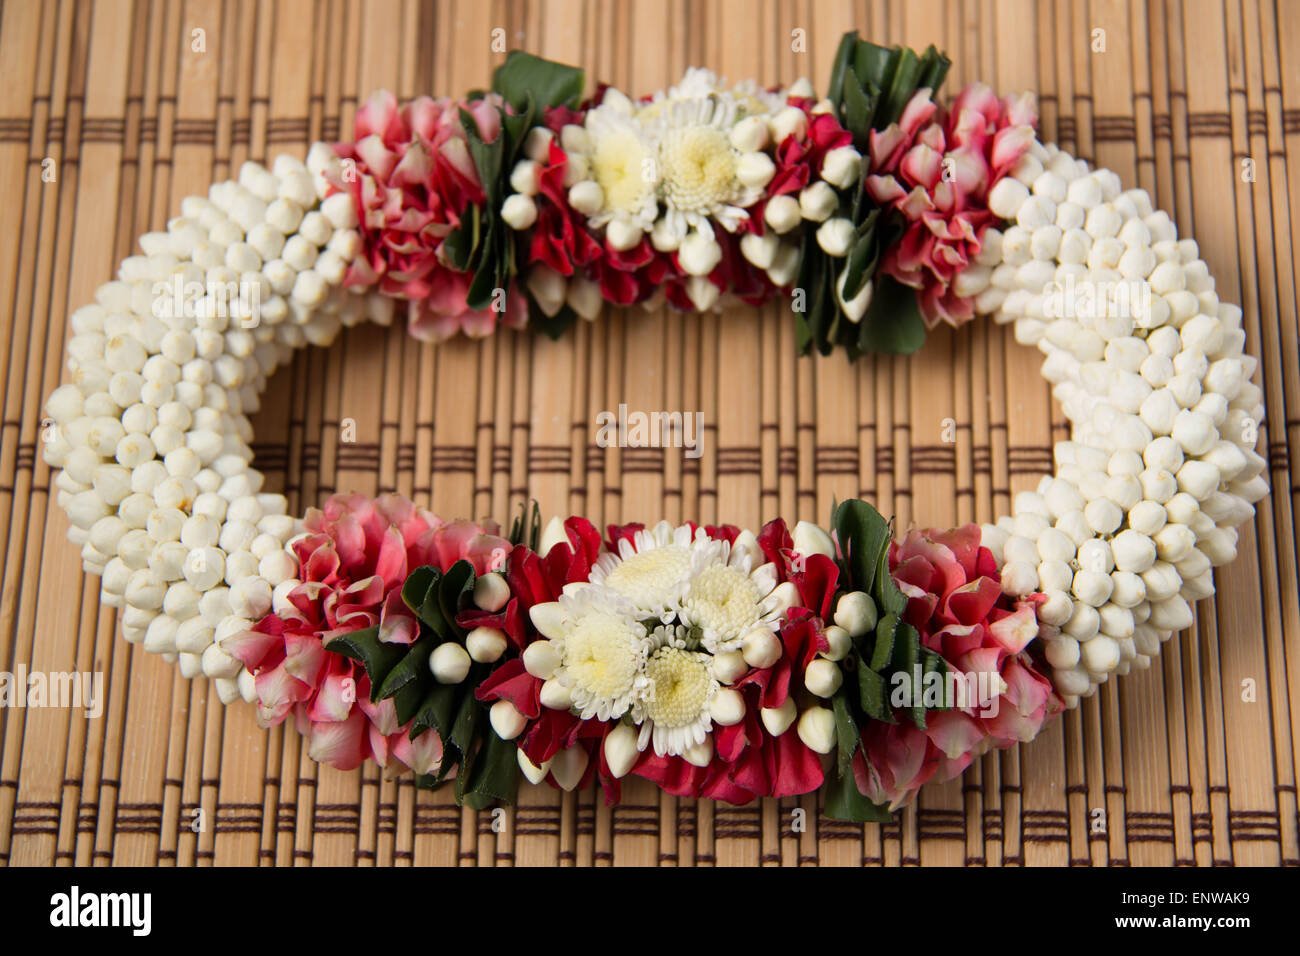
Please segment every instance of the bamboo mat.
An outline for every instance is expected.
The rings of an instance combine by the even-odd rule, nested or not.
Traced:
[[[1300,62],[1300,17],[1285,5],[1245,0],[1053,5],[985,0],[681,0],[415,3],[343,0],[3,1],[0,18],[0,264],[3,421],[0,458],[0,670],[103,671],[108,694],[102,718],[62,709],[0,709],[0,860],[15,864],[512,865],[1005,865],[1298,864],[1296,769],[1300,718],[1300,640],[1291,452],[1300,435],[1294,223],[1300,216]],[[1115,681],[1020,750],[985,758],[958,781],[924,790],[918,805],[884,827],[822,820],[815,795],[737,808],[664,796],[643,780],[625,784],[623,805],[607,809],[598,794],[522,788],[518,806],[497,814],[465,810],[372,768],[344,774],[312,763],[292,730],[260,731],[250,705],[222,707],[209,686],[126,644],[81,568],[39,451],[42,400],[60,381],[67,318],[133,249],[134,237],[178,214],[180,199],[238,171],[239,164],[340,136],[371,89],[454,95],[486,84],[503,44],[586,66],[591,76],[640,94],[668,85],[692,64],[772,84],[807,75],[823,89],[839,35],[853,27],[872,40],[944,47],[955,62],[948,89],[981,78],[1002,92],[1037,89],[1046,137],[1146,188],[1200,244],[1224,298],[1244,305],[1250,352],[1259,356],[1269,415],[1263,431],[1274,492],[1241,536],[1241,558],[1216,575],[1219,593],[1150,671]],[[597,520],[727,521],[755,527],[766,517],[826,520],[833,497],[866,496],[904,527],[990,520],[1051,466],[1051,445],[1067,428],[1038,373],[1039,356],[988,323],[933,335],[919,358],[848,364],[840,357],[795,360],[793,327],[774,307],[703,318],[611,312],[557,342],[515,333],[432,348],[371,327],[349,330],[333,349],[304,352],[275,377],[255,423],[257,463],[299,513],[336,489],[410,494],[446,516],[508,518],[523,497],[538,498],[544,513],[580,513]],[[703,456],[692,461],[676,450],[596,448],[596,414],[625,402],[630,409],[703,412]]]

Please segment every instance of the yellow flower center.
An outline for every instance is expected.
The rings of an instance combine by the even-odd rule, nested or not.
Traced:
[[[740,636],[761,617],[761,603],[763,596],[759,588],[746,573],[731,567],[719,565],[706,569],[692,584],[684,604],[691,622],[713,633],[720,642]]]
[[[649,158],[642,143],[632,132],[620,131],[598,137],[591,158],[593,177],[603,191],[605,208],[616,211],[635,211],[641,206],[653,185],[652,169],[647,162]]]
[[[716,206],[727,203],[738,190],[736,175],[737,157],[726,135],[720,130],[711,126],[693,125],[668,131],[660,145],[660,160],[665,193],[670,203],[683,212],[707,213]]]
[[[574,686],[596,697],[615,700],[632,691],[643,658],[642,641],[644,637],[643,629],[615,616],[595,613],[582,616],[565,636],[564,668]]]
[[[631,599],[639,608],[657,608],[668,604],[676,595],[676,589],[687,576],[690,568],[690,550],[680,545],[668,545],[635,554],[616,565],[604,580],[607,587]]]
[[[708,666],[709,655],[668,646],[657,651],[647,663],[647,674],[654,683],[653,699],[646,701],[646,714],[656,725],[666,728],[674,728],[688,726],[698,721],[707,703],[712,682]]]

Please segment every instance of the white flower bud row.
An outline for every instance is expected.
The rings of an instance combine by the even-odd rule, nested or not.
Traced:
[[[1265,459],[1254,450],[1264,412],[1261,389],[1251,382],[1258,360],[1244,352],[1241,308],[1221,302],[1194,240],[1179,240],[1172,220],[1140,189],[1124,191],[1114,172],[1089,166],[1050,145],[1037,144],[990,194],[990,206],[1009,225],[986,233],[984,248],[955,284],[1000,323],[1013,322],[1017,341],[1036,345],[1046,356],[1042,369],[1071,424],[1071,440],[1055,445],[1056,473],[1014,499],[1012,514],[985,528],[985,542],[1002,564],[1003,591],[1017,596],[1040,591],[1048,598],[1039,610],[1040,632],[1057,689],[1071,706],[1113,674],[1149,666],[1162,641],[1193,623],[1192,602],[1213,595],[1212,568],[1230,562],[1236,555],[1237,526],[1254,516],[1254,503],[1267,494]]]
[[[328,145],[316,144],[306,163],[281,155],[270,170],[250,162],[241,168],[238,180],[214,184],[207,197],[187,197],[165,230],[140,237],[141,253],[121,262],[116,280],[99,287],[95,302],[73,313],[67,352],[71,383],[55,389],[45,406],[58,431],[43,449],[47,463],[59,468],[57,500],[71,521],[69,539],[81,546],[85,570],[101,575],[102,603],[122,609],[123,634],[149,651],[177,659],[187,677],[202,673],[217,679],[221,700],[252,696],[252,680],[219,644],[270,611],[296,581],[298,563],[286,546],[301,529],[282,495],[262,493],[262,475],[252,468],[250,419],[269,375],[303,344],[329,345],[340,329],[368,318],[386,325],[393,319],[392,300],[342,289],[346,267],[360,246],[350,196],[325,198],[325,173],[339,162]]]

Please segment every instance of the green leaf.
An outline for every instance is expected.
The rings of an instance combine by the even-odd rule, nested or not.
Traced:
[[[480,242],[481,215],[477,207],[473,207],[467,214],[466,218],[460,227],[449,234],[444,241],[441,249],[445,251],[449,265],[458,271],[467,271]]]
[[[870,669],[877,672],[883,671],[889,664],[892,659],[896,628],[899,622],[896,614],[891,612],[883,615],[880,619],[874,634],[874,642],[869,664]]]
[[[538,502],[534,499],[527,502],[520,502],[520,513],[513,521],[508,538],[514,545],[523,545],[531,550],[536,551],[538,538],[542,527],[541,515]]]
[[[436,641],[427,636],[413,643],[401,661],[390,670],[383,682],[376,699],[381,700],[393,698],[398,724],[405,724],[413,718],[419,709],[429,686],[435,683],[428,666],[428,662]]]
[[[876,583],[872,591],[872,595],[877,605],[878,612],[882,614],[892,614],[899,618],[906,611],[907,599],[889,573],[888,560],[880,562],[877,571]]]
[[[896,631],[893,661],[894,670],[903,672],[912,685],[911,696],[910,717],[915,726],[920,729],[926,729],[926,710],[923,699],[924,671],[921,669],[921,681],[917,682],[917,673],[920,662],[921,647],[919,634],[913,626],[905,622],[900,622]]]
[[[536,125],[540,125],[536,120],[536,103],[530,91],[525,96],[525,105],[513,113],[505,113],[502,117],[502,127],[505,140],[503,171],[508,175],[512,171],[525,143],[529,131]]]
[[[504,63],[494,71],[492,88],[516,109],[522,108],[530,97],[543,108],[553,108],[559,106],[578,107],[585,85],[585,75],[581,69],[547,60],[522,51],[511,51]]]
[[[497,802],[512,803],[516,793],[520,771],[514,742],[503,740],[494,733],[484,733],[484,742],[473,763],[468,782],[463,788],[462,803],[474,809],[483,809]]]
[[[839,505],[832,517],[832,526],[845,556],[849,582],[853,589],[871,593],[881,563],[887,563],[886,559],[890,533],[888,522],[867,502],[857,499],[848,499]]]
[[[846,72],[846,81],[844,89],[844,127],[852,133],[855,147],[865,154],[869,141],[872,120],[873,104],[859,84],[855,71],[850,67]]]
[[[913,354],[924,344],[926,333],[915,290],[898,282],[888,275],[878,274],[870,305],[860,324],[858,345],[865,351],[894,354]]]
[[[896,723],[888,699],[888,683],[883,675],[864,666],[857,667],[859,703],[865,714],[872,719],[891,724]]]
[[[815,300],[810,290],[820,290],[824,284],[822,274],[827,264],[825,255],[809,234],[805,233],[801,241],[801,258],[796,287],[805,291],[805,307],[803,311],[792,310],[795,319],[797,348],[800,354],[807,354],[814,343],[823,354],[828,352],[831,344],[825,335],[825,329],[828,317],[825,309],[820,307],[820,302]]]
[[[917,85],[932,89],[932,97],[937,99],[938,92],[951,66],[951,60],[932,44],[927,49],[922,58],[922,68]]]
[[[472,693],[467,693],[461,700],[449,734],[443,739],[463,755],[468,754],[472,749],[473,739],[478,726],[483,706]]]
[[[860,730],[854,717],[847,687],[842,685],[833,698],[833,711],[836,723],[837,739],[837,766],[840,776],[852,774],[852,760],[861,743]]]
[[[434,682],[428,689],[422,702],[414,717],[409,735],[412,740],[426,730],[433,729],[444,742],[449,736],[461,689],[459,685],[446,685]]]
[[[465,633],[455,622],[455,617],[472,606],[474,585],[476,580],[476,574],[473,566],[468,560],[460,559],[446,573],[439,584],[439,601],[443,615],[456,639],[461,639]]]
[[[879,208],[873,207],[862,221],[854,229],[859,236],[846,259],[844,287],[842,295],[845,301],[850,301],[858,295],[867,281],[874,276],[879,259],[880,243],[876,227],[880,212]]]
[[[889,85],[885,92],[885,102],[878,108],[875,120],[879,129],[887,126],[900,118],[908,102],[919,86],[918,81],[921,74],[921,65],[918,55],[909,48],[901,48],[899,59],[893,70]]]
[[[864,85],[868,84],[878,90],[883,89],[887,83],[892,64],[896,63],[900,56],[899,49],[880,45],[867,41],[860,41],[855,51],[854,68]]]
[[[842,37],[833,61],[830,80],[827,95],[830,101],[838,107],[842,104],[846,75],[846,71],[853,60],[860,42],[856,31],[845,32]]]
[[[873,803],[859,791],[854,777],[851,773],[847,775],[837,774],[829,779],[826,786],[826,795],[823,811],[828,818],[853,822],[871,822],[886,823],[891,820],[891,815],[887,807]]]
[[[452,639],[453,635],[450,627],[443,614],[439,596],[440,585],[443,578],[443,572],[435,566],[423,566],[412,572],[404,583],[402,593],[403,602],[411,609],[423,627],[429,629],[439,642]]]
[[[458,771],[455,789],[457,802],[463,802],[467,785],[473,774],[475,760],[478,754],[474,746],[483,708],[472,693],[465,695],[461,702],[449,737],[444,739],[444,746],[454,748],[458,754],[460,767]],[[445,749],[444,754],[444,764],[447,759],[447,753]],[[489,731],[489,736],[496,735]]]
[[[950,710],[956,702],[948,697],[948,686],[945,678],[948,671],[947,662],[936,652],[928,648],[921,647],[921,662],[923,673],[923,680],[928,679],[928,675],[935,674],[938,678],[938,684],[943,690],[944,699],[938,706],[926,706],[926,710]]]
[[[508,283],[506,268],[509,260],[497,247],[502,229],[495,218],[488,218],[487,223],[487,231],[481,248],[492,251],[479,258],[466,297],[466,306],[473,311],[485,311],[496,307],[497,289],[506,290]]]
[[[556,340],[573,325],[577,317],[571,307],[566,304],[562,306],[555,316],[547,316],[536,302],[530,292],[526,292],[529,309],[529,327],[538,329],[550,338]]]
[[[352,632],[334,638],[324,645],[326,649],[363,664],[371,685],[370,699],[372,703],[382,699],[379,695],[381,686],[391,670],[398,665],[407,652],[406,645],[385,643],[378,640],[378,626]]]

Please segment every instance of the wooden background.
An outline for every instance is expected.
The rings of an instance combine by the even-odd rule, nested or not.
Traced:
[[[194,2],[5,0],[0,15],[0,251],[0,375],[4,402],[0,469],[0,669],[102,670],[109,693],[101,719],[62,709],[0,709],[0,859],[15,864],[521,865],[1292,864],[1300,862],[1296,785],[1300,659],[1292,454],[1300,420],[1293,224],[1300,216],[1297,170],[1287,155],[1300,149],[1300,19],[1293,5],[1249,0],[1128,3],[677,0],[435,3],[320,0]],[[875,40],[944,47],[956,61],[948,90],[980,78],[1001,91],[1038,90],[1044,136],[1150,190],[1186,233],[1197,236],[1224,298],[1244,305],[1249,350],[1261,358],[1272,493],[1242,536],[1240,560],[1217,575],[1220,592],[1150,671],[1116,681],[1021,750],[984,759],[960,781],[932,788],[891,826],[856,826],[819,819],[816,796],[736,808],[663,796],[645,781],[624,786],[625,804],[610,810],[594,792],[565,795],[524,787],[518,805],[494,820],[371,769],[343,774],[309,762],[295,732],[258,730],[251,706],[222,707],[207,685],[126,644],[81,568],[38,450],[41,401],[60,381],[67,318],[133,249],[134,237],[178,213],[180,199],[238,171],[239,164],[340,136],[371,89],[450,94],[485,85],[496,62],[492,39],[572,63],[635,94],[667,86],[691,63],[771,84],[807,75],[823,91],[838,36],[852,27]],[[367,326],[277,372],[256,423],[258,463],[299,512],[336,489],[411,494],[442,514],[507,519],[523,496],[594,519],[730,521],[755,527],[766,517],[826,519],[833,496],[865,495],[904,527],[989,520],[1051,465],[1050,444],[1067,433],[1030,352],[989,323],[934,335],[914,360],[795,359],[792,324],[773,307],[705,317],[611,313],[556,342],[514,333],[434,348]],[[596,448],[596,412],[629,408],[703,412],[705,454],[695,462],[675,451]],[[340,424],[355,421],[357,443],[340,445]]]

